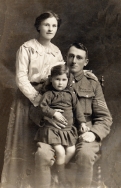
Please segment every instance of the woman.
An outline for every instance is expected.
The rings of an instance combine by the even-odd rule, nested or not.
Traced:
[[[17,96],[12,106],[10,115],[8,128],[7,141],[5,153],[5,158],[2,176],[2,188],[14,187],[18,188],[34,187],[34,161],[35,143],[33,142],[36,130],[36,127],[34,127],[32,122],[28,119],[29,109],[32,103],[36,108],[39,104],[41,96],[38,91],[39,91],[43,83],[47,78],[50,72],[50,69],[55,65],[63,63],[63,59],[60,51],[57,46],[51,43],[51,40],[55,35],[59,27],[60,27],[61,21],[57,14],[49,11],[44,13],[37,17],[35,23],[35,27],[39,34],[38,39],[33,39],[26,42],[20,47],[17,53],[16,62],[16,82],[19,89]]]

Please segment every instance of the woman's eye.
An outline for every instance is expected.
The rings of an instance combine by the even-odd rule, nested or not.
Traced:
[[[45,26],[49,26],[49,24],[44,24]]]
[[[57,27],[56,23],[54,26],[53,24],[53,27]]]

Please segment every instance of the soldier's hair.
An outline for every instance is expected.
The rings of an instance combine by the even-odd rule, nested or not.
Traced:
[[[86,57],[88,60],[88,52],[87,48],[81,43],[76,42],[72,43],[69,47],[68,50],[73,46],[74,46],[79,49],[84,50],[86,53]]]
[[[69,75],[69,69],[65,64],[63,65],[59,65],[52,67],[51,71],[51,75],[50,76],[52,77],[65,74],[66,74],[68,79]]]
[[[34,25],[37,31],[40,32],[39,29],[38,29],[42,21],[43,21],[48,18],[55,17],[57,21],[58,25],[58,29],[59,28],[61,24],[61,20],[59,16],[55,13],[52,11],[48,11],[46,12],[45,12],[38,16],[35,20],[35,24]]]

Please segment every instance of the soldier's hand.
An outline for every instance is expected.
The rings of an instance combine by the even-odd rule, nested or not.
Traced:
[[[81,131],[80,129],[81,133],[84,133],[90,131],[90,129],[87,125],[86,127],[86,123],[82,123],[81,126]]]
[[[95,141],[96,137],[94,133],[92,132],[86,132],[81,135],[81,139],[86,142],[91,142]]]

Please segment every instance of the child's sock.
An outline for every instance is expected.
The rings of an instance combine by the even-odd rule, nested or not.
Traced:
[[[56,169],[59,181],[59,183],[63,184],[64,185],[66,181],[65,174],[65,164],[61,164],[61,165],[56,164]]]

